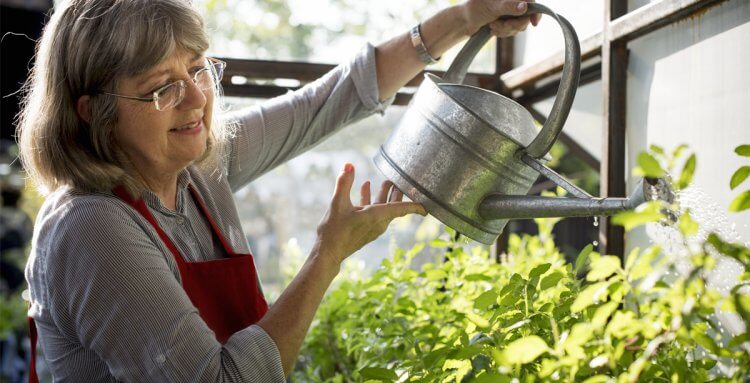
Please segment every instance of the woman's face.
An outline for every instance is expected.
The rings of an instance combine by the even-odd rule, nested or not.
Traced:
[[[205,152],[210,127],[213,98],[213,90],[200,90],[192,80],[194,73],[205,66],[206,60],[205,56],[191,52],[178,51],[169,58],[142,74],[122,80],[118,84],[117,93],[142,97],[151,97],[154,90],[178,80],[183,80],[186,85],[183,101],[176,106],[162,111],[156,109],[154,103],[118,98],[118,122],[114,130],[115,138],[142,178],[173,177]]]

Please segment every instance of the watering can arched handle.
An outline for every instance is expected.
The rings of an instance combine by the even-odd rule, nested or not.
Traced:
[[[544,157],[556,140],[562,129],[570,111],[578,85],[580,74],[580,44],[576,33],[571,24],[564,18],[545,6],[537,3],[529,3],[526,14],[541,13],[548,15],[557,21],[563,32],[565,43],[565,59],[561,79],[552,109],[542,129],[525,150],[528,155],[534,158],[540,158]],[[453,62],[443,78],[446,82],[455,83],[462,83],[470,64],[476,55],[489,39],[491,35],[489,27],[484,26],[466,43]]]

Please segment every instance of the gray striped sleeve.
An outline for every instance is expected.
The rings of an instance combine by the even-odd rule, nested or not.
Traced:
[[[298,90],[235,113],[229,116],[239,122],[240,128],[231,146],[229,166],[229,183],[235,191],[266,172],[300,154],[331,135],[344,126],[377,112],[381,114],[394,98],[382,102],[378,101],[379,94],[375,66],[375,48],[368,44],[349,63],[337,67],[323,77]]]

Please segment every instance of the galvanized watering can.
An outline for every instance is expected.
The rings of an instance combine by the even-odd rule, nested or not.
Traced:
[[[489,27],[484,27],[467,42],[443,79],[427,73],[402,120],[376,155],[374,161],[379,170],[412,200],[423,204],[428,212],[450,227],[475,240],[487,244],[493,243],[510,219],[519,218],[611,215],[620,211],[634,208],[644,201],[659,198],[671,200],[671,193],[667,183],[662,179],[642,181],[630,198],[594,198],[543,164],[545,157],[560,133],[572,105],[580,74],[580,47],[576,33],[568,21],[542,5],[529,2],[528,13],[542,13],[550,16],[561,25],[565,40],[565,60],[561,80],[552,110],[542,129],[538,131],[532,117],[526,109],[512,100],[490,91],[461,84],[471,61],[490,37]],[[542,197],[526,195],[540,173],[567,190],[572,197]]]

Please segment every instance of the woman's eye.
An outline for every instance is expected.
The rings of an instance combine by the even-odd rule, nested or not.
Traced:
[[[150,96],[154,93],[158,91],[164,87],[169,84],[169,82],[165,82],[156,86],[147,93],[146,96]]]

